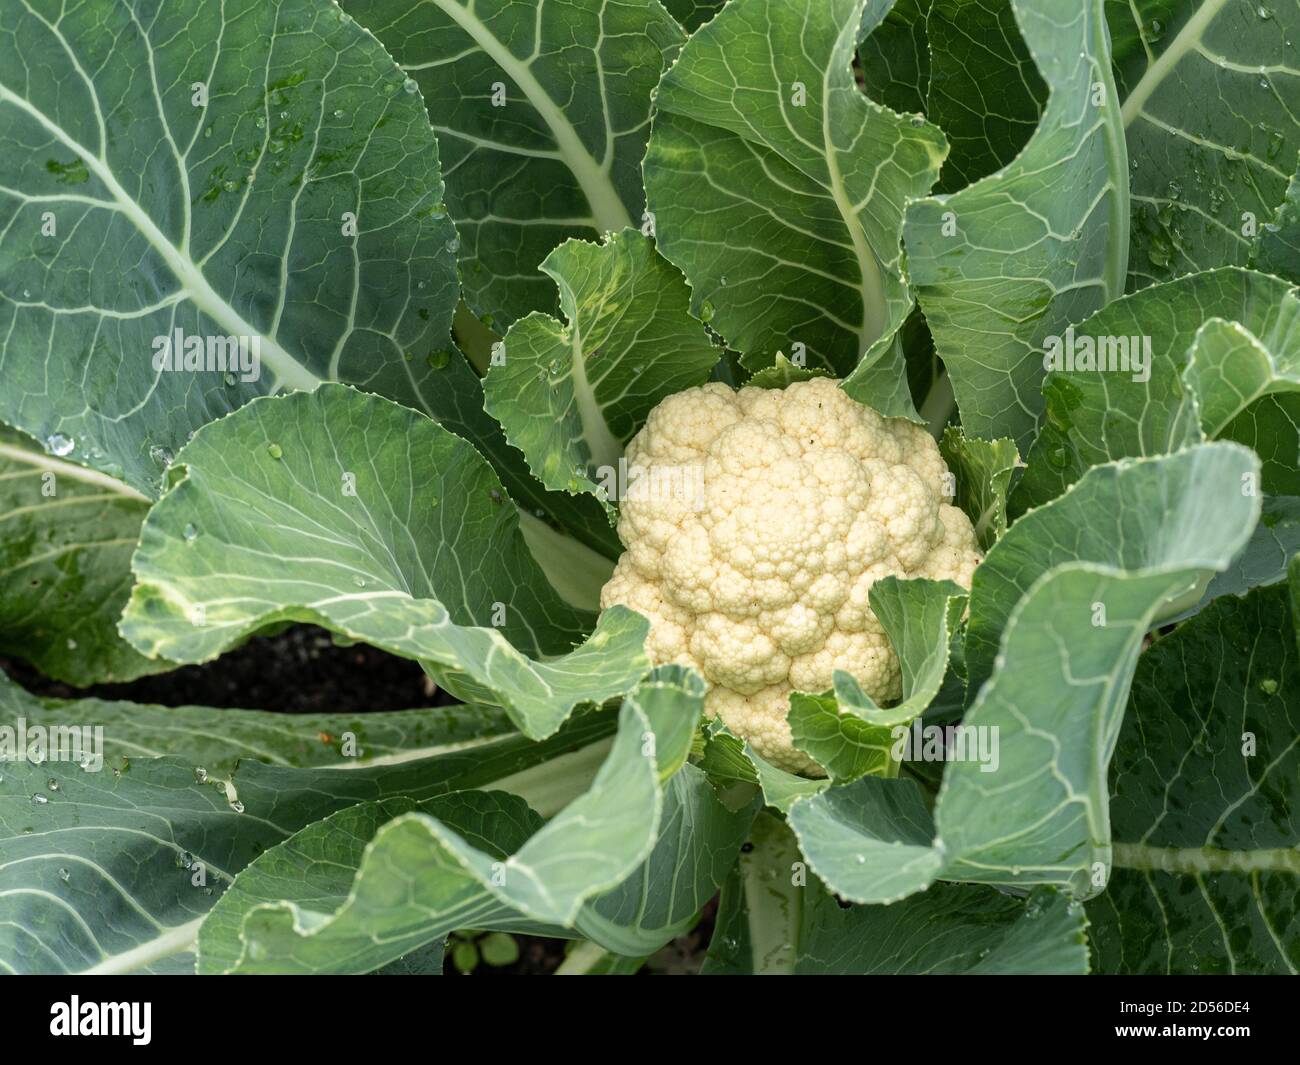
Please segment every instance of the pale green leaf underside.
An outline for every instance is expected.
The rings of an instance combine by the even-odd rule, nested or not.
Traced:
[[[123,759],[182,757],[217,776],[231,771],[241,760],[250,759],[284,767],[348,769],[437,757],[448,767],[459,764],[465,773],[491,773],[481,779],[496,780],[599,739],[614,728],[608,714],[577,715],[553,738],[538,744],[520,735],[506,713],[497,707],[460,705],[386,712],[298,714],[191,706],[174,707],[95,699],[67,700],[32,696],[0,674],[0,725],[12,727],[21,717],[30,729],[85,723],[103,727],[102,754],[106,763],[120,766]]]
[[[1128,244],[1128,172],[1118,104],[1112,76],[1102,0],[1014,0],[1013,7],[1028,48],[1051,92],[1038,129],[1018,157],[1000,171],[955,194],[919,200],[908,208],[905,230],[908,275],[953,382],[966,432],[984,437],[1008,436],[1027,451],[1041,409],[1042,347],[1045,336],[1057,334],[1123,291]]]
[[[314,392],[260,400],[198,433],[177,460],[185,475],[150,512],[133,565],[138,580],[120,628],[135,647],[179,661],[206,661],[268,625],[285,620],[309,621],[398,655],[419,660],[464,700],[504,706],[522,730],[535,739],[552,733],[578,703],[597,703],[626,691],[648,667],[642,649],[645,619],[621,608],[604,613],[596,630],[576,651],[590,617],[567,606],[550,589],[519,535],[518,520],[487,463],[467,443],[416,412],[336,384]],[[535,662],[537,654],[564,656]]]
[[[595,237],[640,222],[644,200],[639,169],[649,130],[652,91],[685,39],[680,27],[659,4],[626,0],[574,3],[516,0],[488,4],[446,0],[344,0],[343,7],[378,37],[420,89],[439,140],[447,183],[447,205],[457,225],[464,298],[479,315],[489,315],[500,332],[532,310],[553,311],[554,289],[539,267],[549,252],[569,237]]]
[[[76,763],[55,760],[6,762],[0,772],[0,967],[19,972],[55,973],[87,971],[177,973],[194,971],[193,946],[199,923],[245,865],[307,825],[353,804],[402,795],[416,801],[464,788],[480,787],[608,732],[613,721],[606,715],[581,719],[554,740],[525,746],[511,740],[472,751],[450,751],[440,756],[350,769],[288,768],[243,758],[236,772],[214,771],[200,784],[196,754],[226,759],[244,745],[199,734],[192,745],[185,736],[159,737],[184,757],[120,759],[116,754],[100,771],[83,771]],[[106,704],[93,701],[61,703],[59,725],[102,724]],[[6,726],[33,708],[30,696],[0,686]],[[108,715],[108,723],[130,714],[130,705]],[[193,723],[200,710],[182,712],[180,724]],[[223,721],[225,711],[201,711]],[[230,804],[232,793],[242,805],[242,813]]]
[[[236,0],[200,7],[180,2],[70,5],[36,0],[7,6],[0,18],[0,272],[1,419],[69,456],[154,495],[167,461],[192,431],[263,393],[341,379],[438,415],[458,408],[461,393],[425,361],[432,350],[445,348],[458,287],[435,141],[418,97],[403,91],[404,75],[373,39],[330,4]],[[260,377],[245,381],[240,372],[154,370],[155,338],[175,335],[247,339],[260,345]],[[199,83],[206,87],[206,103],[193,104]]]
[[[673,714],[698,721],[704,693],[697,679],[668,666],[625,700],[614,745],[589,790],[544,827],[524,805],[492,795],[463,798],[484,811],[485,826],[474,840],[418,810],[385,824],[386,809],[369,814],[370,845],[361,854],[352,812],[313,828],[256,862],[214,912],[200,939],[200,971],[368,971],[459,926],[552,932],[568,926],[622,953],[646,953],[665,943],[714,891],[740,848],[750,818],[725,812],[698,770],[690,769],[687,784],[660,792],[654,751],[645,738],[665,739],[644,709],[646,698],[663,704],[653,716],[673,728]],[[352,843],[341,869],[325,871],[335,890],[322,891],[315,861]],[[290,892],[269,881],[286,866],[289,870]],[[693,837],[691,827],[708,829],[708,837]],[[713,849],[721,850],[716,864],[705,860]]]
[[[1106,893],[1088,903],[1097,966],[1104,972],[1294,974],[1300,969],[1300,823],[1296,816],[1296,788],[1300,773],[1300,682],[1295,625],[1285,586],[1221,599],[1147,650],[1140,659],[1111,774],[1115,866]]]
[[[994,669],[961,723],[997,736],[996,760],[971,758],[948,762],[935,809],[935,835],[929,851],[909,835],[886,836],[875,785],[863,784],[844,801],[832,791],[797,805],[808,862],[837,892],[864,902],[898,898],[895,852],[905,855],[903,887],[918,891],[930,877],[1021,887],[1052,884],[1079,896],[1094,893],[1111,857],[1106,774],[1133,666],[1152,620],[1174,599],[1200,589],[1211,572],[1224,570],[1245,541],[1258,516],[1258,499],[1241,493],[1241,476],[1258,468],[1253,455],[1234,444],[1206,444],[1163,458],[1117,464],[1093,471],[1069,495],[1021,520],[995,548],[977,574],[971,602],[972,623],[1001,602],[1011,602]],[[1113,529],[1096,525],[1097,514],[1113,515]],[[1090,516],[1091,533],[1078,532],[1084,511]],[[1185,509],[1178,519],[1169,514],[1175,503]]]
[[[850,393],[887,414],[913,414],[893,337],[913,304],[901,277],[900,235],[905,201],[930,190],[946,150],[941,133],[921,119],[906,119],[871,101],[857,88],[851,66],[864,0],[734,0],[692,37],[659,87],[656,116],[644,167],[659,249],[688,276],[697,309],[755,369],[771,364],[779,350],[846,376],[862,363]],[[870,0],[883,13],[887,0]]]
[[[658,402],[669,395],[703,383],[720,354],[699,321],[689,314],[690,292],[678,271],[656,253],[652,241],[633,230],[622,230],[599,245],[570,240],[551,253],[540,267],[558,285],[564,322],[536,312],[513,324],[486,379],[486,409],[504,426],[508,439],[521,450],[537,478],[551,490],[590,493],[611,500],[617,496],[618,463],[625,445]]]

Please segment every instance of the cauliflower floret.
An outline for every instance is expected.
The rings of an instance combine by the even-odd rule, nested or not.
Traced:
[[[644,614],[652,624],[646,651],[655,662],[677,662],[695,667],[710,685],[704,707],[779,768],[819,776],[822,769],[793,745],[786,715],[791,691],[826,691],[837,668],[852,673],[877,703],[901,697],[900,663],[868,601],[871,584],[887,575],[949,579],[967,587],[981,556],[966,514],[949,503],[950,478],[937,446],[925,429],[901,419],[889,419],[855,402],[830,379],[818,378],[773,391],[712,383],[670,396],[657,406],[627,448],[628,462],[644,476],[622,502],[618,531],[626,550],[601,595],[602,608],[621,603]]]

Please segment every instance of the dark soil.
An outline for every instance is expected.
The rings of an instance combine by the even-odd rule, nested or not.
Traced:
[[[209,664],[181,667],[169,672],[126,683],[96,685],[82,690],[46,678],[22,661],[0,657],[0,668],[34,694],[63,698],[92,697],[173,706],[191,705],[266,710],[284,713],[357,713],[398,710],[449,704],[458,701],[437,687],[415,662],[392,656],[364,645],[338,646],[324,629],[295,625],[274,636],[257,637]],[[665,974],[697,971],[712,928],[714,903],[709,904],[700,925],[650,958],[640,972]],[[521,954],[514,964],[495,968],[481,963],[472,975],[548,975],[564,961],[566,946],[562,940],[516,935]],[[458,976],[448,959],[443,972]]]

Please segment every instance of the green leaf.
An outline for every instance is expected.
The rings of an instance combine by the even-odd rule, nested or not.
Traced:
[[[943,129],[952,146],[937,189],[941,192],[955,192],[1013,163],[1037,129],[1049,91],[1019,30],[1010,0],[933,0],[925,27],[930,54],[926,115]]]
[[[683,31],[659,4],[548,4],[540,0],[507,0],[487,7],[462,0],[343,0],[344,9],[377,36],[420,89],[444,156],[447,208],[457,225],[464,297],[477,314],[489,316],[500,331],[532,310],[551,311],[555,304],[553,287],[538,269],[551,250],[569,237],[592,237],[642,223],[643,199],[639,168],[648,135],[652,91],[684,40]]]
[[[1257,520],[1260,502],[1242,479],[1257,471],[1257,460],[1246,450],[1230,443],[1193,446],[1166,457],[1096,466],[1063,496],[1021,518],[992,549],[973,577],[965,645],[968,691],[972,699],[993,671],[1007,621],[1036,583],[1056,567],[1076,563],[1088,563],[1138,575],[1175,568],[1195,572],[1187,591],[1197,591],[1184,606],[1197,602],[1212,574],[1226,570]],[[1157,618],[1178,614],[1175,603],[1158,610]]]
[[[1024,579],[1026,571],[994,557],[1023,525],[1044,551],[1054,537],[1077,537],[1079,552],[1037,580],[1012,612],[1001,640],[996,667],[962,724],[996,731],[1000,750],[995,788],[977,760],[950,763],[935,807],[937,833],[948,853],[944,877],[1003,885],[1058,884],[1081,896],[1096,891],[1098,868],[1110,863],[1110,835],[1105,778],[1135,661],[1150,625],[1183,596],[1198,595],[1210,572],[1223,570],[1245,542],[1258,517],[1258,498],[1241,494],[1242,479],[1258,469],[1254,456],[1234,444],[1207,444],[1161,459],[1123,463],[1093,470],[1062,503],[1042,508],[1015,524],[985,562],[999,587]],[[1089,511],[1087,536],[1077,518],[1069,530],[1061,520],[1091,501],[1104,509]],[[1093,542],[1107,527],[1097,514],[1114,515],[1109,553]],[[972,585],[971,625],[981,611]],[[1094,486],[1109,483],[1110,492],[1093,495]],[[968,656],[972,688],[977,676]]]
[[[1212,317],[1202,324],[1189,353],[1184,379],[1189,391],[1196,397],[1201,426],[1208,438],[1215,439],[1225,435],[1231,422],[1254,402],[1266,395],[1300,390],[1300,343],[1273,356],[1243,325]],[[1300,466],[1300,451],[1296,462]]]
[[[1286,579],[1288,562],[1300,551],[1300,499],[1289,496],[1263,498],[1261,517],[1249,541],[1228,570],[1217,575],[1210,583],[1200,604],[1188,612],[1193,614],[1220,595],[1243,595],[1251,588],[1273,584]]]
[[[942,848],[932,846],[935,825],[915,782],[866,777],[849,784],[833,787],[817,795],[794,803],[789,812],[789,823],[808,862],[833,891],[850,901],[889,904],[926,889],[942,872],[944,857]]]
[[[130,592],[129,560],[150,500],[118,480],[47,454],[27,436],[0,427],[0,653],[26,658],[46,675],[77,685],[129,679],[170,666],[144,658],[117,635],[116,622]]]
[[[858,56],[866,92],[869,96],[898,113],[925,113],[927,109],[925,96],[930,78],[931,60],[927,38],[927,15],[933,0],[896,0],[881,19],[874,4],[864,9],[860,33],[866,36],[859,45]]]
[[[1288,184],[1286,195],[1271,222],[1265,223],[1258,235],[1250,264],[1253,268],[1282,277],[1300,285],[1300,168]]]
[[[1042,430],[1028,457],[1028,468],[1013,492],[1011,506],[1016,514],[1056,497],[1092,466],[1123,458],[1166,453],[1202,437],[1184,380],[1189,352],[1203,323],[1214,317],[1241,324],[1280,362],[1290,363],[1300,346],[1300,303],[1289,283],[1234,267],[1185,277],[1121,298],[1073,329],[1074,347],[1122,342],[1131,350],[1134,343],[1151,346],[1140,367],[1110,372],[1083,369],[1053,371],[1043,387],[1047,411]]]
[[[1286,338],[1286,346],[1273,354],[1243,326],[1220,319],[1211,319],[1203,324],[1190,351],[1184,377],[1189,394],[1195,398],[1202,429],[1208,437],[1234,440],[1254,449],[1264,461],[1262,483],[1266,492],[1294,494],[1300,492],[1300,395],[1300,328]]]
[[[985,887],[942,885],[889,906],[841,906],[814,876],[804,887],[791,884],[802,864],[792,833],[767,816],[756,822],[755,845],[723,887],[717,925],[702,972],[709,974],[793,973],[798,974],[1082,974],[1089,971],[1083,908],[1049,889],[1039,889],[1024,901]]]
[[[307,829],[249,866],[200,934],[200,971],[370,971],[398,952],[465,926],[555,934],[569,927],[621,954],[644,954],[658,948],[691,923],[740,850],[752,810],[733,815],[722,807],[697,769],[661,794],[649,736],[658,736],[641,705],[659,699],[674,680],[690,676],[673,666],[625,699],[613,749],[589,790],[545,826],[526,806],[498,793],[452,795],[472,811],[473,838],[466,838],[466,818],[444,819],[440,804],[418,808],[393,819],[391,808],[356,808]],[[704,693],[699,683],[676,692],[678,713],[698,719]]]
[[[724,787],[749,784],[758,786],[765,805],[784,812],[799,798],[816,794],[828,786],[829,780],[805,778],[774,766],[759,755],[748,742],[735,735],[717,720],[709,723],[701,767],[714,782]]]
[[[1130,160],[1133,219],[1128,285],[1130,290],[1197,270],[1248,263],[1254,236],[1282,202],[1300,150],[1300,80],[1291,43],[1300,32],[1300,11],[1295,4],[1238,0],[1141,0],[1106,5],[1116,46],[1116,81],[1123,96],[1123,116]]]
[[[940,132],[920,119],[906,119],[867,99],[855,84],[851,63],[866,0],[732,0],[716,17],[693,35],[658,88],[656,115],[644,166],[648,201],[655,216],[659,251],[687,275],[698,312],[754,370],[770,365],[779,350],[843,376],[856,370],[847,390],[887,415],[914,415],[894,337],[913,304],[900,272],[902,211],[906,200],[930,190],[946,149]],[[868,22],[883,18],[889,0],[869,0]]]
[[[712,18],[723,5],[726,0],[664,0],[663,6],[672,14],[688,33],[692,33],[702,24]]]
[[[980,548],[985,552],[1005,533],[1007,526],[1007,500],[1012,475],[1019,462],[1019,454],[1013,441],[1005,438],[989,441],[967,436],[957,427],[949,426],[940,442],[941,455],[955,478],[956,493],[955,502],[970,519]]]
[[[793,383],[810,380],[815,377],[828,376],[828,372],[823,368],[798,366],[790,362],[782,352],[778,352],[772,365],[756,372],[744,383],[747,387],[781,390]]]
[[[514,509],[506,505],[494,473],[471,446],[415,411],[333,384],[314,392],[260,400],[199,432],[178,458],[178,481],[149,514],[134,561],[137,582],[120,628],[139,649],[178,661],[206,661],[268,625],[288,620],[307,621],[421,663],[464,700],[504,706],[524,733],[535,739],[550,735],[578,704],[597,703],[628,690],[648,666],[642,650],[646,621],[624,608],[604,612],[595,631],[579,649],[547,662],[532,661],[528,655],[563,653],[584,631],[585,617],[554,595],[522,542]],[[274,529],[276,554],[265,551],[267,530]]]
[[[901,729],[925,711],[940,690],[947,669],[950,639],[966,604],[966,592],[948,581],[906,580],[888,576],[874,583],[869,594],[871,606],[898,656],[902,674],[902,700],[886,711],[878,707],[849,673],[835,671],[833,695],[792,694],[789,718],[794,744],[818,762],[838,784],[871,773],[895,776],[899,765],[893,754]]]
[[[1257,497],[1241,494],[1241,477],[1259,468],[1252,454],[1235,444],[1204,444],[1168,457],[1122,463],[1092,470],[1071,493],[1017,522],[977,570],[971,596],[967,662],[976,696],[961,724],[961,743],[943,751],[947,764],[934,812],[935,835],[928,849],[914,828],[889,835],[898,817],[883,801],[898,799],[890,781],[835,789],[792,808],[810,865],[839,893],[860,901],[883,902],[920,889],[934,877],[1010,887],[1056,886],[1080,897],[1102,888],[1111,857],[1106,773],[1136,657],[1152,622],[1173,602],[1200,594],[1210,572],[1224,569],[1245,541],[1258,515]],[[981,647],[991,631],[1001,636],[991,674],[983,685],[970,645],[979,621]]]
[[[703,772],[689,763],[664,784],[664,808],[657,841],[649,858],[619,886],[589,901],[576,923],[584,935],[622,956],[648,955],[695,926],[700,912],[722,884],[747,838],[756,804],[748,804],[735,811],[726,808]]]
[[[194,941],[203,918],[249,862],[308,825],[356,803],[403,795],[413,801],[486,784],[557,749],[547,744],[534,754],[518,750],[510,757],[492,758],[490,748],[353,769],[294,769],[244,759],[234,773],[212,774],[201,783],[194,757],[136,758],[92,772],[62,761],[5,761],[0,772],[0,868],[5,869],[0,897],[0,956],[8,968],[24,972],[192,972]],[[104,703],[66,703],[58,723],[70,727],[98,724]],[[10,713],[25,708],[5,696],[3,725],[17,727]],[[212,754],[201,739],[198,753]]]
[[[1295,973],[1300,967],[1300,827],[1294,795],[1300,772],[1300,664],[1294,616],[1285,586],[1219,599],[1169,635],[1154,642],[1139,661],[1110,776],[1115,865],[1106,893],[1088,903],[1097,967],[1105,973]],[[1300,588],[1300,567],[1291,588]]]
[[[0,332],[6,339],[0,358],[0,420],[44,442],[49,451],[156,496],[168,460],[193,430],[268,392],[344,380],[439,417],[457,418],[474,379],[460,360],[438,371],[428,357],[446,349],[457,292],[453,224],[444,211],[438,147],[417,94],[403,91],[405,76],[373,38],[333,6],[308,0],[232,0],[216,5],[118,3],[77,18],[44,5],[7,5],[0,23],[0,223],[7,235],[0,256]],[[245,338],[261,352],[257,376],[250,370],[154,371],[155,355],[177,329],[187,338]]]
[[[656,253],[650,239],[625,229],[596,245],[570,239],[550,254],[540,268],[557,283],[566,324],[537,311],[514,323],[485,380],[486,408],[503,425],[509,440],[523,452],[534,475],[550,490],[587,493],[607,501],[619,495],[607,491],[617,476],[624,445],[640,429],[651,409],[670,394],[704,383],[720,355],[699,321],[689,315],[690,292],[680,274]]]
[[[204,774],[216,777],[233,772],[243,760],[256,760],[284,767],[345,769],[437,757],[441,764],[473,779],[495,781],[599,740],[613,732],[613,716],[604,712],[575,715],[557,734],[539,744],[520,735],[504,710],[485,706],[448,706],[410,710],[348,714],[289,714],[195,706],[168,707],[121,701],[43,698],[31,695],[0,673],[0,726],[25,720],[28,728],[54,729],[72,722],[89,722],[103,729],[101,754],[105,762],[170,756],[187,759]]]
[[[1039,127],[1021,153],[1006,168],[952,195],[926,198],[908,205],[904,235],[909,276],[954,386],[966,432],[973,436],[1010,438],[1026,451],[1042,407],[1038,389],[1044,374],[1039,352],[1044,340],[1123,292],[1128,243],[1128,165],[1114,86],[1102,0],[1012,0],[1028,48],[1051,91]]]

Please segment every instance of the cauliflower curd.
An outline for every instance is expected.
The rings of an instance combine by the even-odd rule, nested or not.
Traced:
[[[622,503],[618,531],[626,549],[601,594],[601,608],[623,603],[651,620],[647,651],[655,663],[678,662],[696,668],[710,684],[704,707],[776,766],[795,772],[822,776],[821,767],[792,745],[787,716],[790,691],[821,692],[831,687],[833,670],[847,670],[881,705],[902,696],[899,662],[867,599],[872,583],[888,575],[949,579],[968,587],[979,556],[970,520],[944,497],[948,470],[932,437],[919,425],[882,416],[850,399],[833,380],[817,378],[776,391],[711,383],[670,396],[660,403],[628,446],[626,458],[633,483]]]

